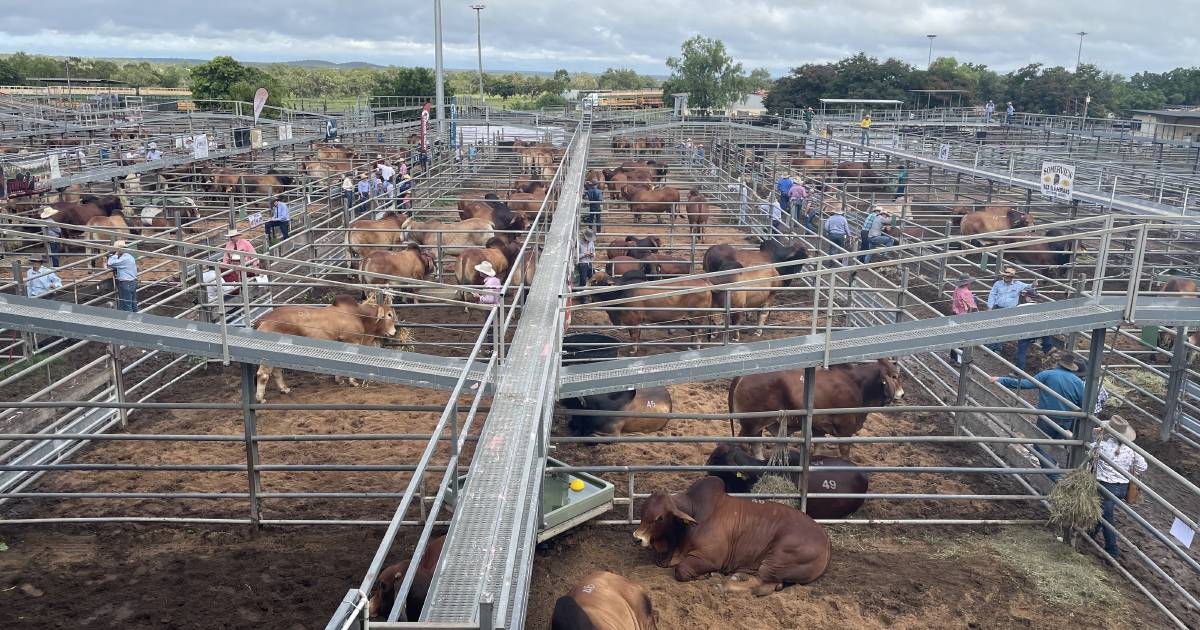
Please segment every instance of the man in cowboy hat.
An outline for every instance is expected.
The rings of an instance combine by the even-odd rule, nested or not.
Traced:
[[[153,141],[148,144],[148,149],[146,153],[146,160],[149,161],[162,160],[162,154],[158,147],[156,142]]]
[[[360,204],[369,198],[371,188],[368,173],[362,173],[356,187],[357,195],[357,200]],[[359,212],[365,211],[367,208],[363,205],[359,205]]]
[[[137,268],[135,258],[127,251],[128,244],[123,240],[118,240],[113,243],[114,250],[107,260],[107,266],[112,270],[117,291],[117,309],[137,313],[138,309],[136,290]]]
[[[1077,411],[1083,409],[1085,384],[1077,374],[1081,368],[1071,354],[1063,354],[1052,368],[1044,370],[1035,375],[1033,380],[1014,377],[990,377],[991,381],[1012,389],[1038,389],[1037,409],[1056,411]],[[1037,419],[1036,426],[1052,439],[1068,439],[1073,437],[1076,423],[1079,418],[1062,416],[1048,416]],[[1034,445],[1033,449],[1043,456],[1045,460],[1039,459],[1040,466],[1047,468],[1057,467],[1056,461],[1041,445]],[[1055,482],[1060,475],[1051,475],[1050,479]],[[1051,391],[1067,401],[1066,403],[1050,393]],[[1039,383],[1047,389],[1039,388]]]
[[[826,220],[823,227],[823,232],[826,238],[840,249],[831,249],[829,253],[835,253],[846,248],[846,239],[849,233],[849,228],[848,223],[844,215],[844,210],[839,207],[835,207],[832,214]]]
[[[584,196],[588,203],[589,211],[585,217],[584,223],[596,229],[600,229],[601,221],[601,205],[603,201],[603,191],[599,188],[598,183],[594,180],[588,180],[585,185]]]
[[[49,258],[52,267],[57,268],[61,265],[58,255],[61,251],[61,243],[51,240],[46,242],[49,250]],[[62,237],[62,228],[56,225],[48,225],[43,227],[43,232],[45,236],[56,239]],[[38,215],[43,220],[52,220],[57,221],[56,217],[58,210],[50,206],[45,206]]]
[[[880,209],[870,224],[868,225],[864,223],[867,241],[866,248],[868,252],[863,258],[863,263],[869,263],[872,257],[871,250],[881,247],[890,247],[896,243],[896,239],[883,231],[884,227],[893,223],[890,211],[886,209]]]
[[[1107,526],[1098,523],[1091,533],[1093,537],[1102,528],[1105,551],[1115,559],[1120,556],[1115,528],[1115,507],[1116,499],[1127,500],[1131,477],[1145,472],[1148,467],[1146,460],[1138,453],[1116,436],[1120,436],[1125,441],[1132,442],[1136,441],[1136,432],[1124,418],[1115,414],[1109,421],[1095,430],[1099,436],[1096,447],[1098,455],[1095,468],[1095,475],[1102,489],[1099,493],[1101,499],[1103,520],[1107,522]]]
[[[244,265],[257,268],[261,262],[255,257],[256,251],[252,243],[247,239],[235,228],[229,228],[226,233],[228,240],[224,247],[225,253],[222,259],[222,264],[231,264],[234,253],[241,253],[244,257]]]
[[[1036,283],[1030,284],[1015,280],[1016,270],[1011,267],[1006,267],[1001,274],[1001,278],[994,283],[988,296],[987,305],[989,310],[1017,307],[1020,303],[1022,290],[1036,289]],[[1003,343],[988,344],[991,350],[998,352],[1002,349]]]
[[[34,256],[29,259],[30,267],[26,272],[25,281],[26,279],[27,296],[31,298],[37,298],[63,286],[62,280],[56,274],[53,269],[43,268],[43,258],[39,256]]]
[[[973,280],[970,275],[962,272],[952,284],[954,288],[951,298],[951,309],[954,316],[979,311],[975,297],[970,287]],[[961,364],[961,349],[955,348],[950,351],[951,359]]]
[[[594,273],[593,265],[596,253],[595,244],[596,233],[590,228],[585,228],[582,232],[577,245],[577,271],[578,279],[577,286],[585,286]]]

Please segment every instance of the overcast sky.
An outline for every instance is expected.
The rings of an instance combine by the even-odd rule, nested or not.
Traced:
[[[600,71],[609,66],[632,67],[644,73],[666,74],[665,57],[677,53],[681,42],[696,33],[721,39],[747,68],[767,67],[776,77],[803,63],[835,60],[859,51],[883,58],[891,56],[923,67],[930,33],[937,34],[933,56],[950,55],[1006,71],[1034,61],[1072,68],[1081,31],[1086,31],[1083,60],[1127,75],[1142,70],[1160,71],[1200,63],[1200,19],[1196,0],[1143,0],[1134,4],[1109,0],[1005,0],[1001,2],[950,0],[766,1],[605,0],[483,0],[484,69]],[[207,58],[225,53],[250,62],[313,59],[433,66],[433,0],[322,2],[310,0],[202,0],[194,2],[133,0],[39,0],[34,2],[0,1],[0,50],[83,56]],[[475,68],[475,22],[468,1],[443,2],[445,65],[449,68]]]

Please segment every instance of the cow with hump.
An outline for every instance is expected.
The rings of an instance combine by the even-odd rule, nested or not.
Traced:
[[[880,359],[871,362],[837,365],[815,371],[814,392],[814,409],[839,409],[883,406],[902,398],[904,394],[899,368],[890,359]],[[729,387],[728,402],[730,413],[739,413],[804,409],[804,370],[786,370],[738,377],[732,380]],[[865,413],[813,415],[813,434],[819,436],[851,437],[866,423]],[[760,437],[764,430],[776,431],[780,423],[778,416],[763,418],[739,418],[740,437]],[[803,430],[803,416],[788,417],[789,433]],[[850,444],[839,444],[838,449],[843,459],[849,456]],[[755,456],[764,459],[763,446],[759,442],[755,447]]]
[[[394,336],[397,331],[395,314],[390,299],[378,305],[372,297],[359,304],[345,296],[338,296],[330,306],[286,306],[274,308],[257,321],[254,326],[257,331],[299,336],[314,339],[372,346],[378,346],[381,339]],[[273,373],[280,392],[287,395],[291,391],[284,382],[283,371],[264,363],[258,367],[256,382],[256,400],[260,403],[265,402],[265,393],[268,381]],[[357,385],[356,379],[350,378],[350,384]],[[342,377],[334,377],[338,383]]]
[[[604,571],[598,571],[588,575],[567,594],[556,601],[551,622],[551,630],[656,630],[656,618],[650,598],[640,586],[618,575]]]
[[[830,540],[824,530],[808,515],[781,503],[758,501],[728,496],[721,478],[709,475],[693,483],[686,492],[679,494],[654,493],[643,506],[640,524],[634,535],[635,542],[653,550],[657,566],[672,568],[677,581],[701,580],[713,573],[733,576],[720,587],[726,592],[749,591],[757,596],[765,596],[792,584],[807,584],[819,578],[827,569],[831,554]]]
[[[665,418],[624,416],[600,416],[588,415],[587,411],[619,411],[628,412],[639,411],[655,414],[672,412],[672,399],[666,387],[648,387],[630,390],[562,399],[562,404],[573,411],[568,420],[567,427],[576,436],[600,435],[605,436],[619,436],[625,433],[647,433],[663,430],[669,421]]]

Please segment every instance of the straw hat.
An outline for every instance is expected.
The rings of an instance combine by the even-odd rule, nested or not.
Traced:
[[[153,141],[148,144],[148,148],[151,149],[157,149],[157,143]]]
[[[842,215],[844,214],[844,210],[840,207],[836,207],[833,211],[834,214]]]
[[[596,236],[595,232],[591,228],[587,228],[583,230],[582,235],[585,241],[591,242],[595,240]]]
[[[1011,267],[1007,267],[1003,269],[1001,276],[1006,277],[1015,277],[1016,273],[1015,269]]]
[[[490,277],[495,277],[496,273],[491,263],[485,260],[479,264],[474,267],[475,270],[486,275]]]
[[[30,263],[40,263],[44,262],[44,258],[40,256],[32,256],[28,259]]]
[[[45,206],[41,211],[39,215],[41,219],[47,219],[52,216],[56,214],[59,210],[49,206]]]
[[[367,173],[363,173],[360,175],[360,179],[366,179],[368,178],[368,174]]]
[[[412,176],[408,174],[405,174],[403,178],[405,180],[411,180],[412,178]]]
[[[1130,424],[1121,416],[1117,415],[1113,415],[1105,425],[1110,430],[1124,437],[1130,441],[1135,441],[1137,436],[1136,432]]]
[[[231,228],[227,230],[226,235],[229,239],[240,235],[240,231],[235,228]]]
[[[1080,367],[1072,354],[1066,354],[1058,359],[1056,365],[1058,367],[1073,372],[1079,371]]]
[[[126,241],[122,240],[118,240],[113,243],[113,248],[119,249],[126,248],[128,245]]]

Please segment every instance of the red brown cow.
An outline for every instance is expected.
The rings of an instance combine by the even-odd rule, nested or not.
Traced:
[[[966,213],[962,218],[959,225],[961,235],[970,236],[1005,230],[1032,226],[1035,222],[1034,217],[1029,213],[1015,208],[1005,207],[985,207]],[[957,214],[962,214],[963,208],[957,208],[952,211]]]
[[[668,171],[668,167],[667,163],[654,160],[646,160],[644,161],[627,161],[622,163],[618,168],[626,172],[644,172],[649,177],[649,181],[662,182]]]
[[[397,620],[402,621],[416,620],[422,611],[435,570],[445,542],[445,535],[430,540],[422,557],[418,563],[412,584],[405,600],[405,606]],[[410,559],[388,566],[381,571],[371,591],[368,607],[369,616],[373,619],[387,616],[394,605],[396,593],[402,582],[412,560]]]
[[[662,242],[656,236],[647,236],[639,239],[633,236],[627,236],[622,239],[612,240],[606,250],[606,255],[611,259],[621,256],[626,256],[639,259],[645,258],[651,254],[658,252]]]
[[[666,253],[652,252],[643,258],[647,267],[646,271],[647,275],[658,277],[665,276],[673,276],[686,275],[692,273],[692,266],[690,262],[681,260],[679,256]]]
[[[646,275],[640,271],[631,271],[614,280],[604,272],[598,272],[588,281],[588,286],[597,287],[618,286],[627,288],[592,296],[592,301],[600,301],[634,297],[639,299],[617,305],[618,309],[604,309],[612,325],[628,327],[633,346],[632,352],[636,355],[640,342],[642,325],[659,323],[668,325],[712,327],[712,314],[705,312],[696,313],[694,309],[710,309],[712,305],[711,291],[705,290],[685,294],[655,297],[659,294],[686,288],[709,288],[711,284],[704,280],[683,278],[651,287],[638,288],[637,284],[646,281]],[[680,329],[681,333],[691,337],[698,346],[702,335],[709,336],[702,329]]]
[[[274,308],[255,323],[255,329],[260,331],[300,336],[315,339],[363,345],[378,346],[381,338],[394,336],[397,332],[395,314],[390,303],[376,304],[369,300],[357,305],[352,305],[342,302],[329,306],[287,306]],[[267,364],[261,364],[257,370],[256,399],[260,403],[264,402],[267,383],[273,372],[276,378],[276,384],[281,393],[287,394],[291,391],[284,382],[283,369],[276,369]],[[349,383],[356,385],[355,379],[351,378]],[[341,377],[334,377],[340,383]]]
[[[359,219],[351,223],[350,227],[346,231],[346,244],[352,257],[356,254],[361,257],[374,251],[401,243],[404,239],[402,228],[409,219],[409,214],[402,212],[389,212],[382,219],[376,220]]]
[[[615,201],[623,199],[622,192],[622,188],[627,185],[634,183],[644,184],[648,186],[652,181],[648,172],[639,170],[632,172],[616,169],[614,170],[604,170],[605,184],[609,192],[609,198]],[[608,208],[615,211],[619,207],[617,203],[611,203]]]
[[[835,174],[843,182],[853,186],[860,192],[886,192],[888,181],[887,176],[872,169],[870,162],[842,162],[836,166]]]
[[[640,586],[620,576],[604,571],[598,571],[588,575],[567,594],[556,601],[551,620],[551,630],[656,630],[656,618],[650,598]]]
[[[544,193],[548,188],[547,183],[533,176],[523,175],[514,180],[513,188],[516,192],[532,194]]]
[[[566,407],[574,411],[568,418],[567,427],[573,435],[580,436],[602,435],[607,436],[619,436],[625,433],[646,433],[660,431],[666,428],[668,420],[664,418],[623,416],[591,416],[586,414],[587,410],[656,413],[672,413],[672,399],[666,387],[649,387],[566,399],[560,402]]]
[[[1069,239],[1036,245],[1024,245],[1004,251],[1007,258],[1028,267],[1035,267],[1046,268],[1046,273],[1050,275],[1056,275],[1070,265],[1075,243],[1074,239]],[[1058,229],[1050,229],[1043,235],[1047,237],[1055,237],[1064,236],[1065,232]],[[1014,235],[1026,238],[1037,238],[1041,235],[1030,232]]]
[[[359,267],[360,272],[371,273],[421,280],[427,277],[435,271],[435,262],[431,256],[422,251],[420,245],[410,242],[402,251],[386,251],[380,250],[368,252],[363,258]],[[363,276],[361,279],[364,284],[388,284],[386,279]]]
[[[839,365],[817,370],[814,385],[814,409],[827,409],[883,406],[903,397],[904,393],[899,368],[887,358],[871,362]],[[738,413],[805,409],[804,396],[803,370],[788,370],[737,377],[729,385],[728,404],[730,413]],[[831,415],[815,415],[813,419],[813,435],[854,436],[866,422],[866,412]],[[760,437],[765,429],[775,433],[780,422],[778,417],[740,419],[739,436]],[[798,415],[787,418],[789,433],[803,430],[803,417]],[[844,458],[849,456],[850,444],[838,444],[839,453]],[[755,455],[761,459],[765,456],[760,442],[755,448]]]
[[[757,320],[754,337],[761,336],[769,314],[769,309],[774,301],[776,290],[783,286],[784,282],[779,279],[779,272],[772,268],[744,270],[742,264],[734,260],[722,262],[715,271],[730,272],[710,279],[714,286],[714,304],[719,308],[725,308],[729,315],[727,324],[733,331],[733,341],[740,341],[740,326],[747,315],[747,311],[757,311]],[[721,285],[739,282],[750,282],[740,288],[724,290]]]
[[[639,270],[646,272],[646,264],[641,260],[630,256],[620,255],[611,258],[606,267],[606,272],[611,276],[618,277],[630,271]]]
[[[713,573],[735,576],[721,586],[727,592],[749,591],[758,597],[768,595],[789,585],[812,583],[826,571],[831,557],[831,543],[825,531],[809,516],[791,507],[775,502],[764,502],[728,496],[721,478],[708,476],[694,482],[684,494],[653,493],[643,507],[640,524],[634,535],[636,541],[654,552],[655,563],[661,567],[672,567],[675,579],[681,581],[699,580]],[[749,580],[739,580],[736,574],[750,574]]]
[[[478,199],[460,199],[458,203],[461,218],[465,220],[475,218],[491,221],[498,230],[516,232],[524,231],[529,225],[526,216],[519,212],[514,212],[511,207],[502,200],[494,193],[487,193]],[[506,236],[508,238],[515,238],[515,234]]]
[[[667,187],[652,188],[644,184],[627,184],[621,188],[623,197],[630,202],[629,207],[635,218],[635,223],[640,223],[643,213],[657,213],[656,222],[661,223],[664,214],[670,216],[673,212],[680,199],[679,191],[673,188]]]
[[[79,203],[63,202],[55,202],[46,207],[39,215],[41,219],[77,226],[84,226],[92,219],[96,217],[109,216],[114,212],[122,210],[121,200],[116,196],[97,197],[90,195],[84,195]],[[47,209],[54,211],[49,213]]]
[[[704,272],[716,272],[725,262],[734,261],[747,268],[756,266],[786,262],[793,263],[776,267],[779,275],[791,275],[801,271],[808,254],[802,243],[798,241],[787,244],[770,239],[761,242],[757,251],[737,249],[732,244],[719,244],[711,247],[704,253],[703,264]],[[785,285],[791,284],[790,279]]]
[[[810,462],[810,471],[808,483],[808,501],[804,512],[815,519],[833,519],[844,518],[856,512],[865,502],[865,498],[822,498],[816,495],[831,493],[864,494],[868,491],[868,479],[865,473],[854,471],[828,471],[827,466],[854,466],[854,462],[838,457],[812,455]],[[728,493],[750,493],[763,474],[776,474],[783,475],[798,487],[802,481],[801,471],[783,473],[766,473],[748,470],[740,471],[723,470],[710,473],[724,481]],[[715,448],[706,462],[706,466],[749,467],[764,467],[769,464],[768,460],[755,458],[748,450],[732,444],[721,444]],[[798,467],[803,465],[802,451],[793,448],[788,450],[788,466]]]
[[[532,193],[525,193],[521,192],[511,193],[508,198],[507,205],[513,212],[522,213],[529,217],[535,216],[541,208],[546,198],[546,191],[544,188]]]
[[[512,260],[521,247],[519,242],[509,243],[500,238],[492,238],[486,243],[484,248],[471,248],[463,250],[459,256],[459,260],[456,271],[456,280],[461,287],[482,285],[487,278],[474,268],[485,260],[490,262],[498,278],[502,280],[506,277]],[[459,299],[465,301],[468,297],[467,290],[463,289],[458,292]]]
[[[700,188],[692,188],[687,197],[687,204],[684,206],[690,227],[690,231],[698,236],[702,236],[703,232],[703,228],[711,211],[707,204],[708,198],[700,192]]]
[[[1188,278],[1171,278],[1164,285],[1161,291],[1167,294],[1182,294],[1179,296],[1192,298],[1199,297],[1196,281]],[[1176,338],[1173,330],[1160,329],[1157,346],[1169,353],[1173,352]],[[1187,342],[1195,346],[1200,346],[1200,330],[1191,330],[1188,334]],[[1196,362],[1200,352],[1192,351],[1188,353],[1187,362],[1192,363]],[[1156,363],[1160,353],[1155,353]],[[1168,362],[1171,358],[1165,357]],[[1166,295],[1162,297],[1174,297]]]

